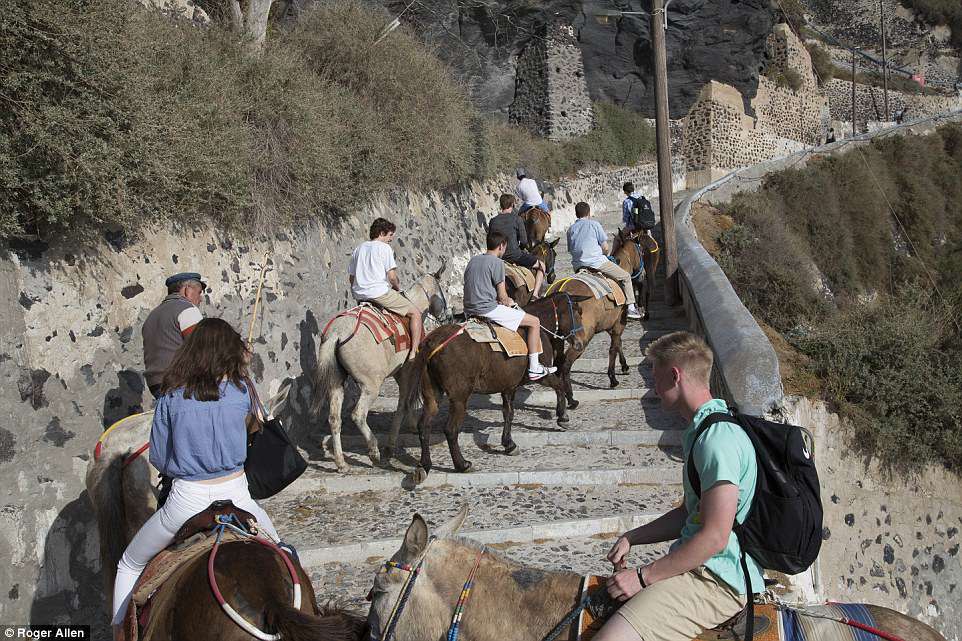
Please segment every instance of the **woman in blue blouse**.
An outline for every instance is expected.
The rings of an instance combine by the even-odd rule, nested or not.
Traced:
[[[270,518],[250,496],[244,469],[247,439],[247,421],[253,407],[245,382],[250,355],[240,336],[228,322],[217,318],[208,318],[199,322],[178,351],[165,374],[156,406],[150,437],[149,462],[163,474],[173,479],[171,491],[164,505],[146,522],[127,547],[118,565],[113,597],[113,625],[121,625],[136,581],[150,560],[173,541],[176,532],[187,520],[217,500],[231,500],[234,505],[253,514],[261,532],[277,542],[278,537]]]

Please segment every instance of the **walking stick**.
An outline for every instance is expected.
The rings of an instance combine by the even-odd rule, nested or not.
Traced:
[[[250,322],[247,343],[248,349],[252,347],[254,324],[257,317],[257,313],[263,285],[267,268],[267,262],[269,259],[271,254],[271,250],[268,250],[265,254],[264,258],[261,264],[260,274],[258,286],[256,292],[252,315]]]

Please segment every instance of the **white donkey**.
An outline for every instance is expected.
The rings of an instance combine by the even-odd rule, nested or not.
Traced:
[[[124,418],[115,423],[100,436],[87,468],[85,481],[88,497],[92,505],[98,526],[104,586],[109,611],[117,565],[126,546],[144,523],[157,509],[159,471],[149,463],[148,444],[154,412],[149,411]],[[274,415],[282,410],[292,386],[288,382],[267,403],[267,413]]]
[[[405,401],[410,369],[406,364],[408,351],[397,352],[389,340],[378,344],[370,332],[356,327],[356,318],[343,316],[334,319],[327,328],[318,350],[318,365],[313,377],[314,390],[312,412],[315,416],[319,416],[325,397],[329,400],[329,422],[334,460],[339,471],[343,473],[348,470],[341,445],[341,414],[344,397],[344,386],[349,375],[357,382],[360,392],[359,397],[350,414],[366,442],[369,457],[375,465],[381,462],[378,442],[367,424],[367,417],[370,406],[377,397],[383,381],[390,375],[397,381],[400,391],[398,405],[393,417],[388,445],[384,453],[388,461],[396,448],[401,421],[413,425],[415,417]],[[446,322],[451,316],[440,282],[445,264],[437,272],[424,275],[402,293],[424,316],[429,315],[439,322]]]

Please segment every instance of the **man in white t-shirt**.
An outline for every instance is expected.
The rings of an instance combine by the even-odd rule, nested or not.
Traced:
[[[537,185],[536,181],[526,176],[526,170],[520,167],[516,169],[516,176],[519,182],[516,188],[515,193],[521,202],[518,213],[520,214],[535,207],[539,207],[546,212],[550,212],[550,208],[548,204],[542,197]]]
[[[395,236],[396,228],[395,224],[383,218],[377,218],[371,225],[369,236],[370,240],[363,243],[354,250],[349,267],[350,282],[354,298],[360,302],[370,302],[384,309],[408,318],[412,345],[409,360],[416,355],[423,333],[421,313],[410,301],[401,294],[394,252],[390,245]]]

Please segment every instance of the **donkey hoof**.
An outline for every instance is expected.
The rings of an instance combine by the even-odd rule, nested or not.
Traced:
[[[512,442],[507,446],[505,448],[505,454],[509,456],[517,456],[521,453],[519,448],[516,443]]]
[[[576,400],[572,399],[567,401],[567,408],[572,410],[577,408],[580,404],[580,402]]]
[[[628,374],[630,371],[630,367],[626,364],[621,367],[622,374]]]
[[[370,450],[368,455],[371,461],[375,465],[379,465],[381,462],[381,455],[377,448]]]
[[[346,462],[341,462],[339,463],[335,462],[338,472],[342,474],[347,474],[350,469]]]
[[[455,466],[456,472],[461,473],[465,473],[469,471],[472,467],[472,463],[469,461],[464,461],[463,466]]]
[[[412,479],[414,484],[418,485],[422,483],[427,479],[428,473],[422,466],[418,466],[412,474]]]
[[[388,463],[394,456],[394,448],[390,446],[386,446],[381,452],[380,456],[381,458],[381,463],[384,464]]]
[[[568,423],[570,422],[570,418],[566,415],[558,416],[557,421],[556,421],[558,425],[563,426]]]
[[[611,378],[610,379],[610,388],[614,388],[618,386],[619,385],[619,381],[613,377]]]

